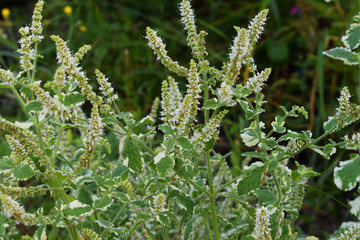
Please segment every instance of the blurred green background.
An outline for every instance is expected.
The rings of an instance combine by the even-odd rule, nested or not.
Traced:
[[[293,104],[304,105],[310,113],[309,121],[302,118],[293,120],[287,124],[294,130],[313,130],[315,137],[322,133],[322,124],[337,106],[337,97],[341,86],[348,85],[353,96],[352,101],[360,103],[360,73],[358,68],[345,66],[340,62],[327,59],[322,54],[323,50],[342,45],[340,38],[350,24],[353,16],[359,12],[359,1],[334,1],[328,4],[322,0],[300,0],[296,1],[266,0],[193,0],[192,4],[196,14],[198,30],[207,30],[208,61],[220,68],[227,57],[235,32],[233,26],[247,27],[251,18],[264,8],[270,8],[268,21],[254,56],[259,70],[269,66],[274,70],[265,90],[268,114],[263,116],[263,120],[268,127],[276,114],[280,112],[278,107],[282,105],[290,108]],[[121,101],[121,109],[130,111],[138,118],[148,114],[154,98],[160,95],[161,82],[169,73],[154,57],[144,36],[146,25],[158,30],[158,35],[163,38],[170,56],[185,66],[189,66],[190,51],[186,45],[186,35],[179,20],[178,1],[160,0],[133,1],[127,0],[85,0],[47,0],[44,9],[44,32],[45,38],[39,47],[44,59],[40,61],[38,78],[44,81],[51,80],[56,67],[55,46],[48,37],[54,33],[67,40],[71,49],[75,51],[84,44],[92,44],[92,50],[85,57],[82,63],[90,79],[95,79],[94,71],[97,67],[108,77],[119,94]],[[310,180],[309,185],[298,225],[300,230],[323,238],[336,229],[342,221],[355,219],[348,213],[347,201],[352,199],[354,193],[339,192],[333,183],[332,172],[339,160],[347,159],[345,153],[340,151],[328,162],[309,150],[299,154],[297,161],[312,167],[323,174],[319,177]],[[16,53],[19,27],[30,23],[31,16],[35,1],[15,0],[1,0],[0,9],[9,8],[11,12],[8,19],[0,18],[0,67],[16,71],[19,57]],[[230,161],[234,175],[238,174],[242,161],[240,154],[244,148],[239,137],[239,130],[247,125],[239,108],[235,109],[224,123],[217,149],[223,153],[233,150]],[[18,119],[23,116],[15,100],[7,90],[0,88],[0,114],[9,118]],[[5,141],[1,140],[0,155],[8,155],[8,148]],[[66,5],[73,9],[69,15],[64,12]],[[179,79],[181,89],[185,88],[184,79]],[[356,130],[356,125],[346,130],[350,133]],[[243,82],[243,74],[238,80]],[[334,134],[333,139],[339,138]]]

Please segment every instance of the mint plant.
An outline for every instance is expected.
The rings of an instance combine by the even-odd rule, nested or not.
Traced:
[[[353,133],[350,138],[349,135],[345,135],[342,142],[339,147],[347,150],[356,152],[350,154],[350,159],[341,161],[338,167],[335,167],[334,172],[334,183],[340,190],[349,191],[355,189],[360,180],[360,168],[359,161],[360,157],[359,152],[359,133]],[[347,30],[345,34],[341,39],[345,47],[338,47],[325,51],[324,54],[334,59],[342,60],[346,65],[360,65],[359,58],[359,54],[356,50],[360,44],[359,31],[360,33],[360,13],[353,17],[353,22]],[[345,126],[356,120],[359,112],[359,105],[350,103],[350,94],[349,89],[345,86],[341,92],[341,95],[339,99],[340,105],[337,111],[338,119],[333,118],[328,120],[340,123],[340,126]],[[341,236],[340,239],[345,239],[345,236],[356,239],[360,237],[360,226],[358,222],[346,222],[341,225],[339,230],[334,236]],[[350,207],[350,212],[360,220],[360,196],[357,196],[355,199],[349,202]]]
[[[188,66],[182,66],[168,55],[164,42],[152,28],[146,28],[146,37],[157,58],[172,74],[161,83],[161,99],[155,99],[151,113],[141,120],[135,119],[130,112],[120,112],[118,97],[108,80],[100,70],[94,70],[100,91],[95,91],[80,63],[90,46],[86,45],[73,53],[60,36],[50,36],[56,46],[58,66],[53,81],[43,82],[40,78],[38,64],[40,43],[43,38],[41,16],[44,1],[40,0],[35,7],[31,26],[21,28],[19,71],[0,69],[1,87],[12,90],[28,120],[20,122],[13,122],[0,115],[0,128],[6,133],[5,137],[12,151],[10,155],[0,158],[1,182],[0,186],[1,214],[0,234],[5,239],[54,239],[59,236],[68,239],[281,239],[318,239],[314,237],[299,236],[294,227],[304,196],[307,179],[319,174],[295,161],[296,168],[289,167],[289,162],[304,149],[312,149],[327,160],[335,153],[337,146],[358,150],[358,134],[339,143],[331,141],[323,146],[318,143],[329,135],[360,119],[360,106],[350,103],[350,94],[347,88],[342,89],[336,114],[324,124],[324,134],[314,139],[310,131],[295,132],[287,128],[286,119],[292,117],[309,117],[303,106],[294,106],[290,109],[281,106],[283,114],[275,117],[270,126],[266,126],[261,120],[266,111],[264,107],[266,103],[262,89],[271,74],[270,67],[259,71],[251,54],[263,31],[268,12],[267,8],[256,15],[247,28],[235,27],[236,35],[233,41],[228,58],[221,69],[214,68],[206,58],[207,54],[205,43],[206,31],[197,31],[194,13],[188,0],[183,0],[180,5],[181,20],[187,33],[187,42],[193,54]],[[238,176],[232,176],[226,157],[214,150],[221,123],[230,109],[239,105],[250,124],[239,133],[245,146],[250,150],[241,154],[245,159],[251,159]],[[356,161],[360,157],[356,156],[335,170],[336,180],[341,189],[350,190],[359,182]],[[29,202],[35,196],[41,196],[52,205],[50,209],[40,205],[25,210],[24,203]],[[345,233],[335,233],[336,240],[359,234],[359,225],[353,224]],[[243,68],[248,68],[251,75],[244,84],[237,82]],[[31,236],[21,231],[20,225],[35,226],[36,230]],[[176,81],[184,77],[187,82],[185,93],[180,91]],[[90,115],[84,110],[83,103],[91,106]],[[358,198],[352,203],[354,212],[358,207]],[[154,138],[161,138],[161,144],[155,144]],[[351,169],[354,175],[347,175]]]

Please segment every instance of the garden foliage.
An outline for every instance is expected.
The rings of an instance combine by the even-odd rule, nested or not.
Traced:
[[[324,145],[319,144],[321,140],[360,119],[360,106],[351,103],[349,90],[345,86],[341,91],[335,115],[328,118],[323,127],[323,134],[315,139],[310,131],[293,131],[285,125],[288,118],[309,117],[303,106],[281,107],[283,113],[274,117],[269,130],[261,120],[267,103],[262,90],[271,73],[271,68],[258,69],[252,56],[265,25],[268,9],[260,11],[250,22],[248,27],[234,27],[235,36],[227,60],[219,70],[206,59],[208,54],[205,45],[206,31],[197,31],[194,13],[188,0],[180,2],[181,21],[187,34],[187,42],[193,54],[187,66],[182,66],[170,57],[163,41],[151,27],[146,28],[146,37],[157,58],[172,73],[161,84],[161,99],[155,99],[151,113],[142,119],[135,119],[131,113],[119,111],[118,98],[107,78],[98,70],[94,71],[100,91],[94,91],[87,73],[81,68],[81,60],[91,47],[87,44],[73,53],[62,38],[54,35],[50,37],[56,46],[58,65],[52,81],[44,82],[39,79],[38,48],[42,38],[42,10],[44,1],[40,0],[35,7],[31,25],[21,28],[19,71],[0,69],[1,86],[11,90],[29,119],[20,122],[7,120],[5,116],[0,116],[0,128],[6,132],[6,139],[12,151],[10,155],[0,158],[1,182],[0,186],[1,214],[0,234],[5,239],[13,239],[22,235],[19,225],[35,226],[35,233],[22,239],[55,239],[56,235],[68,239],[272,239],[317,239],[297,232],[294,227],[304,197],[307,180],[319,174],[295,161],[295,167],[289,164],[302,150],[311,149],[328,161],[338,148],[359,151],[360,135],[345,136],[341,142],[330,141]],[[222,155],[214,150],[222,122],[230,108],[240,108],[250,125],[238,132],[248,151],[242,153],[243,158],[252,160],[244,164],[239,175],[233,175],[226,155]],[[360,44],[358,15],[342,39],[347,48],[335,48],[324,52],[328,56],[342,60],[347,64],[359,64],[359,56],[354,51]],[[336,185],[345,192],[354,189],[360,179],[360,155],[354,152],[350,160],[342,161],[334,172]],[[336,239],[354,239],[360,236],[360,224],[355,222],[346,222],[332,237]],[[52,208],[46,208],[40,203],[35,210],[18,203],[40,196],[52,203]],[[352,213],[360,220],[360,196],[350,202]],[[180,77],[187,80],[186,91],[180,92],[177,81]],[[247,68],[250,76],[243,84],[238,81],[239,76]],[[160,144],[156,144],[155,138],[162,138]]]

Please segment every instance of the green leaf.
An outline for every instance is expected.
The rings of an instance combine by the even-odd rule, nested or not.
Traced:
[[[360,181],[360,157],[359,155],[354,158],[349,160],[343,161],[340,162],[339,167],[335,167],[334,172],[334,181],[336,186],[340,189],[347,191],[354,189],[358,181]]]
[[[323,52],[323,54],[334,59],[342,60],[345,64],[350,65],[356,65],[360,64],[358,54],[357,54],[353,52],[348,49],[341,47],[337,47]]]
[[[269,138],[267,138],[263,139],[263,140],[259,145],[259,147],[263,150],[268,151],[272,150],[278,146],[278,144],[276,140],[274,139],[276,138],[271,137]]]
[[[124,145],[122,153],[123,157],[128,160],[127,164],[129,168],[138,173],[142,171],[143,162],[141,154],[141,150],[139,142],[137,138],[131,135],[126,138],[124,142]]]
[[[170,212],[160,212],[158,218],[159,216],[159,222],[164,226],[169,227],[171,222],[171,216]]]
[[[104,198],[100,198],[96,199],[93,205],[93,209],[96,210],[105,211],[110,207],[113,202],[113,199],[109,197],[105,196]]]
[[[257,136],[257,135],[254,130],[248,130],[240,134],[241,137],[244,144],[248,147],[252,147],[258,144],[259,140]]]
[[[325,122],[323,126],[326,133],[327,132],[328,132],[332,130],[338,126],[339,124],[338,119],[334,117],[329,117],[327,121]]]
[[[155,123],[153,118],[151,116],[147,116],[142,119],[140,121],[141,124],[149,125],[153,125]]]
[[[154,163],[155,161],[156,167],[158,172],[161,177],[165,177],[166,176],[171,172],[175,165],[175,162],[173,158],[169,156],[165,156],[165,154],[164,152],[160,152],[154,159]]]
[[[275,202],[277,198],[275,193],[272,191],[264,189],[259,189],[254,192],[255,195],[260,201],[261,202],[266,204],[269,205]]]
[[[261,182],[263,175],[264,167],[263,163],[259,162],[255,162],[248,167],[243,169],[245,170],[242,172],[242,176],[239,181],[237,187],[239,197],[240,196],[245,195],[259,188],[261,184]]]
[[[130,127],[134,126],[136,122],[133,115],[129,112],[122,112],[116,115],[119,119],[120,119],[124,121],[125,121],[126,125],[130,126]]]
[[[103,119],[102,117],[102,122],[105,124],[117,124],[117,122],[114,118],[110,117],[104,117]]]
[[[128,202],[129,200],[129,196],[126,194],[122,192],[115,190],[111,192],[110,195],[110,196],[116,198],[119,202],[119,200],[123,202]]]
[[[186,149],[192,149],[193,147],[193,146],[189,140],[187,139],[189,138],[184,137],[180,137],[176,139],[177,146],[178,144],[181,148]]]
[[[360,23],[352,23],[346,33],[341,39],[345,46],[350,49],[354,49],[358,47],[360,44]]]
[[[136,220],[145,221],[143,222],[148,222],[152,219],[152,215],[148,212],[139,212],[141,213],[137,213],[136,216]]]
[[[129,169],[125,166],[121,166],[117,168],[112,171],[112,176],[114,179],[118,177],[120,177],[121,181],[126,181],[128,178],[129,173]]]
[[[291,177],[290,175],[292,181],[297,182],[299,182],[300,181],[302,176],[301,173],[300,173],[297,171],[292,171],[291,173]]]
[[[188,240],[190,236],[190,235],[193,231],[193,226],[196,219],[197,221],[197,217],[192,217],[187,221],[186,222],[184,228],[183,238],[184,240]]]
[[[180,192],[178,195],[177,193],[175,200],[177,204],[178,204],[180,208],[186,210],[188,214],[192,215],[194,206],[195,204],[193,200],[190,197],[182,195]]]
[[[28,87],[24,86],[25,87],[21,87],[20,90],[21,95],[25,97],[24,98],[28,99],[29,97],[30,99],[32,91]]]
[[[260,159],[264,161],[266,160],[268,155],[266,153],[254,152],[245,152],[240,155],[242,156],[251,156],[249,157]]]
[[[32,111],[36,112],[38,111],[42,111],[43,109],[43,105],[40,101],[36,100],[31,101],[27,102],[25,106],[24,105],[24,110],[28,112]]]
[[[350,212],[358,218],[359,221],[360,219],[360,196],[358,196],[358,197],[354,199],[355,200],[349,202],[349,204],[351,207],[351,208]]]
[[[13,173],[13,176],[18,179],[22,180],[26,180],[36,175],[33,169],[27,164],[23,162],[20,162],[16,167]]]
[[[211,138],[208,142],[205,143],[204,151],[210,151],[212,150],[214,146],[216,141],[215,142],[215,138]],[[217,134],[216,132],[215,134]]]
[[[249,88],[243,86],[242,84],[238,84],[235,89],[232,89],[235,94],[237,99],[242,99],[243,97],[248,95],[251,94],[252,91],[248,89]]]
[[[276,120],[271,123],[271,124],[275,132],[280,133],[284,133],[286,130],[287,129],[283,126],[285,122],[284,122],[282,117],[280,116],[276,116],[275,119]]]
[[[41,225],[34,234],[33,237],[36,240],[45,240],[47,239],[46,234],[46,225],[44,224],[45,225]]]
[[[64,98],[64,105],[68,106],[75,105],[80,105],[85,102],[86,99],[85,96],[77,92],[71,92],[73,93],[66,94]]]
[[[190,164],[186,164],[181,167],[181,168],[178,172],[179,177],[180,177],[185,180],[191,180],[195,175],[196,177],[197,172],[198,172],[196,168]]]
[[[97,185],[101,188],[105,190],[107,190],[115,185],[115,181],[112,179],[108,179],[101,176],[95,176],[94,179]]]
[[[74,200],[69,204],[65,205],[62,209],[62,211],[65,217],[70,217],[70,218],[74,217],[76,219],[80,218],[78,217],[90,216],[93,212],[90,206],[82,204],[78,200]]]
[[[12,158],[8,156],[3,156],[5,157],[0,158],[0,171],[3,171],[15,168],[15,166],[14,162]]]
[[[250,235],[248,235],[244,237],[243,236],[242,240],[256,240],[256,238]]]
[[[165,134],[170,135],[174,135],[174,131],[172,127],[168,125],[159,125],[158,128],[159,129],[165,133]]]
[[[90,191],[89,192],[89,188],[82,185],[77,192],[77,198],[79,201],[80,202],[91,206],[93,202],[92,197],[92,195]]]
[[[276,168],[277,168],[278,164],[279,164],[277,159],[273,159],[268,162],[268,166],[267,167],[268,171],[270,171]]]
[[[224,104],[217,101],[217,99],[213,98],[214,99],[207,100],[204,104],[203,108],[206,109],[216,109],[220,107],[224,106]]]
[[[238,100],[239,103],[242,109],[244,110],[245,114],[247,120],[249,120],[255,117],[255,112],[249,107],[249,103],[246,101],[242,100]]]

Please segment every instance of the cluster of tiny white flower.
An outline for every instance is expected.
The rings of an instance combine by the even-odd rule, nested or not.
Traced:
[[[16,201],[11,198],[11,197],[4,194],[0,194],[0,197],[4,211],[5,215],[10,218],[12,218],[17,222],[19,222],[25,225],[33,225],[35,221],[35,215],[26,213],[23,207]]]
[[[160,37],[158,37],[156,31],[155,31],[149,27],[147,27],[146,32],[147,35],[146,38],[149,41],[148,44],[153,50],[155,55],[157,55],[157,59],[161,61],[161,63],[171,71],[179,75],[180,76],[187,76],[188,72],[188,69],[179,65],[178,62],[172,60],[167,54],[167,50],[165,49],[165,45]]]
[[[163,193],[160,193],[154,198],[153,202],[155,210],[156,214],[157,213],[161,212],[165,210],[166,201],[165,196]]]
[[[72,116],[69,110],[61,103],[55,98],[51,97],[49,93],[40,87],[38,84],[33,83],[28,85],[34,92],[38,100],[42,103],[46,110],[50,111],[52,113],[56,116],[62,117],[62,118],[66,119]]]
[[[240,69],[242,65],[243,61],[243,57],[248,54],[249,48],[249,39],[248,34],[246,29],[242,28],[236,28],[237,32],[237,34],[235,38],[231,47],[231,51],[229,55],[229,60],[228,67],[232,67],[233,66],[237,68],[235,69]]]
[[[252,92],[259,93],[264,85],[264,83],[269,77],[271,73],[271,68],[267,68],[261,72],[257,74],[253,77],[248,79],[246,83],[246,87],[248,87]]]
[[[86,96],[89,101],[99,104],[102,102],[102,98],[95,93],[92,89],[91,85],[88,83],[88,79],[85,74],[85,73],[79,65],[78,67],[79,61],[79,57],[73,57],[71,51],[67,46],[65,41],[58,36],[52,35],[51,38],[56,44],[57,52],[57,56],[58,62],[64,70],[68,76],[68,80],[78,83],[82,93]],[[80,55],[85,54],[88,48],[85,48]]]
[[[103,95],[107,103],[112,104],[117,98],[118,100],[118,96],[115,92],[114,94],[114,89],[108,81],[108,78],[105,78],[105,75],[102,73],[97,69],[96,68],[95,73],[97,77],[97,80],[100,86],[99,89]]]
[[[226,105],[230,104],[234,95],[234,93],[231,87],[226,82],[222,82],[220,87],[218,91],[219,99],[222,102],[228,104]]]
[[[266,23],[267,15],[269,11],[268,9],[265,9],[255,16],[255,17],[250,23],[247,31],[249,36],[250,42],[250,47],[249,51],[251,51],[253,46],[259,39],[262,32],[263,32],[265,23]]]
[[[340,97],[338,99],[339,104],[339,108],[336,109],[338,114],[349,112],[350,104],[350,100],[351,96],[349,90],[347,86],[346,86],[344,87],[343,87],[340,93]]]
[[[2,84],[9,85],[9,86],[13,84],[15,79],[14,76],[10,70],[8,70],[0,69],[0,84]]]
[[[28,71],[34,69],[34,63],[31,61],[35,60],[35,50],[31,45],[39,43],[43,39],[42,32],[42,13],[41,15],[43,9],[44,1],[41,0],[37,2],[34,10],[32,18],[32,23],[30,27],[26,26],[19,29],[19,33],[21,34],[21,38],[19,42],[20,44],[20,49],[16,50],[21,54],[20,61],[20,66],[23,71]]]
[[[346,231],[347,232],[342,233],[339,238],[336,239],[338,240],[354,240],[359,238],[360,236],[360,226],[354,226],[350,228]]]
[[[267,207],[262,206],[262,207],[257,209],[256,212],[256,213],[255,232],[257,236],[267,239],[266,237],[270,237],[271,240],[270,232],[271,230],[269,226],[270,219],[269,221],[270,215],[269,211]]]
[[[201,149],[205,148],[205,144],[209,142],[212,138],[215,133],[220,126],[220,123],[228,111],[229,110],[223,110],[213,117],[210,120],[206,126],[202,129],[200,133],[198,133],[196,132],[194,136],[194,141]]]
[[[350,140],[347,134],[346,136],[345,134],[344,138],[345,146],[347,150],[358,150],[358,149],[360,146],[360,133],[354,133],[351,138]]]
[[[6,139],[12,151],[11,153],[11,157],[14,161],[15,164],[17,164],[23,161],[30,163],[32,162],[30,158],[29,157],[29,153],[21,143],[17,139],[12,136],[8,135],[5,135]]]

